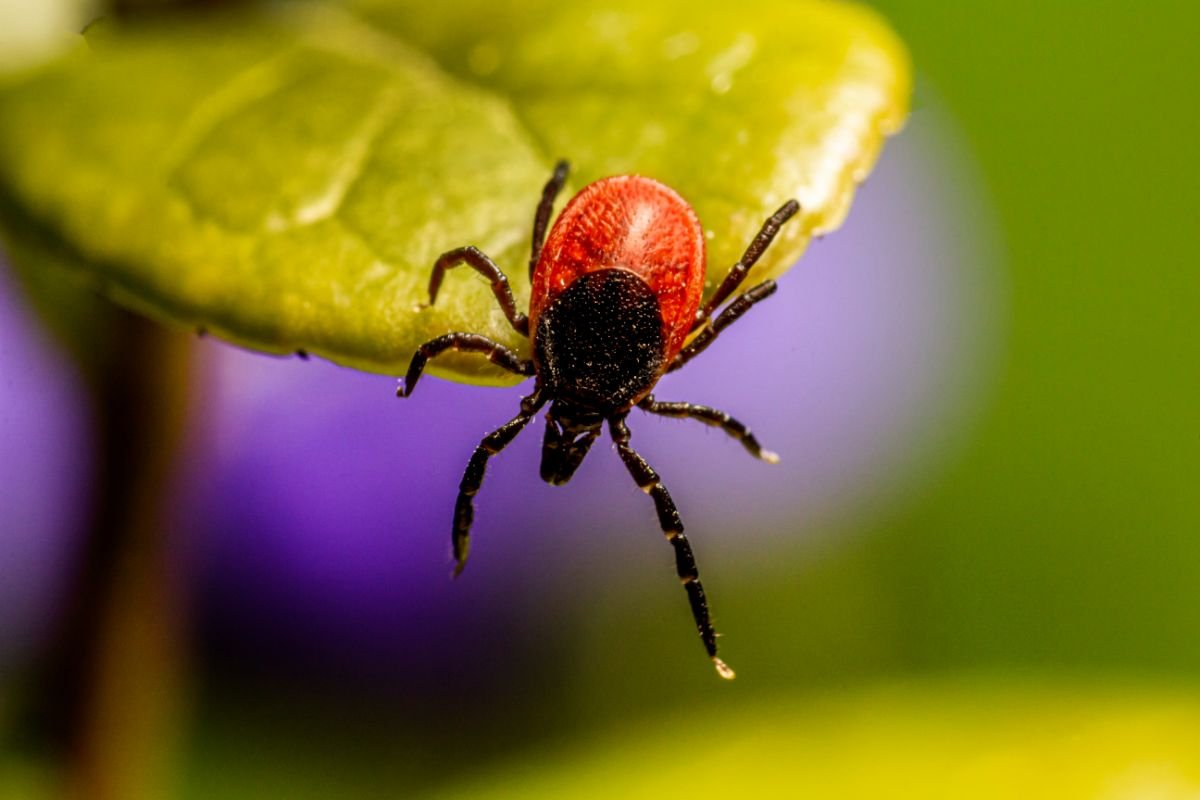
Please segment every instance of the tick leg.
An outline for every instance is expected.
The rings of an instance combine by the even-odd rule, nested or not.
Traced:
[[[469,461],[460,484],[454,514],[452,536],[452,549],[455,562],[454,577],[458,576],[465,566],[470,544],[470,528],[474,515],[473,499],[481,485],[489,458],[503,450],[532,419],[542,404],[540,389],[522,400],[520,414],[482,439]]]
[[[402,384],[397,390],[397,396],[404,397],[411,395],[425,367],[427,361],[447,350],[484,353],[492,363],[518,375],[531,376],[535,372],[532,360],[522,360],[510,349],[482,335],[456,332],[446,334],[421,345],[413,356]]]
[[[668,368],[667,372],[675,371],[699,354],[713,342],[720,332],[738,319],[755,304],[765,299],[775,292],[777,287],[773,280],[768,280],[748,290],[739,296],[716,317],[708,326],[677,354]]]
[[[708,654],[721,677],[728,679],[734,678],[734,673],[717,655],[716,633],[711,623],[707,601],[690,545],[683,531],[683,525],[675,505],[658,475],[639,454],[629,446],[630,432],[623,417],[610,419],[610,430],[621,458],[637,485],[653,499],[662,531],[674,549],[677,573],[684,586],[699,635]]]
[[[552,176],[544,186],[542,196],[535,214],[532,237],[531,256],[529,264],[529,275],[531,280],[541,252],[554,201],[565,183],[569,169],[568,161],[560,160],[556,165]]]
[[[749,271],[769,246],[784,223],[797,213],[801,207],[795,199],[788,201],[767,219],[741,258],[731,269],[707,304],[698,311],[693,329],[702,325],[721,304],[739,288]]]
[[[523,335],[528,336],[528,320],[526,315],[517,311],[514,298],[506,276],[500,268],[486,255],[475,246],[466,246],[447,251],[438,258],[434,265],[429,284],[429,305],[434,303],[446,270],[465,263],[490,280],[492,290],[503,312],[514,329]]]
[[[652,396],[648,396],[638,403],[638,407],[648,412],[668,417],[695,419],[707,425],[720,428],[726,433],[739,441],[751,455],[769,463],[778,463],[779,457],[776,453],[763,449],[758,441],[748,427],[727,413],[710,407],[684,402],[658,402]]]

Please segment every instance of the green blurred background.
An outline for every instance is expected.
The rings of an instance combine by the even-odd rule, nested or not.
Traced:
[[[879,4],[911,45],[919,73],[940,91],[968,138],[999,216],[1011,291],[1005,361],[990,405],[967,451],[936,488],[874,539],[903,612],[912,665],[928,668],[1021,667],[1121,670],[1186,677],[1198,667],[1200,503],[1195,480],[1200,475],[1198,302],[1200,298],[1197,152],[1186,139],[1197,126],[1200,15],[1190,3],[1161,3],[1136,9],[1119,3],[976,3],[957,6],[897,2]]]
[[[614,598],[583,633],[585,651],[551,689],[495,699],[493,709],[455,710],[431,729],[415,726],[404,705],[260,675],[241,681],[197,675],[171,781],[184,797],[409,797],[442,792],[464,796],[647,796],[671,791],[732,796],[1097,797],[1194,797],[1200,790],[1200,383],[1200,148],[1200,7],[1185,2],[1112,3],[883,0],[874,3],[909,44],[918,77],[913,126],[927,116],[945,117],[961,137],[962,151],[944,166],[995,214],[962,234],[994,236],[998,261],[995,360],[981,366],[983,394],[966,422],[940,439],[927,471],[867,520],[782,553],[738,560],[721,582],[721,627],[736,634],[740,680],[726,687],[701,670],[648,676],[603,667],[613,641],[684,664],[685,656],[638,607],[666,596]],[[0,797],[34,794],[54,767],[12,758]]]

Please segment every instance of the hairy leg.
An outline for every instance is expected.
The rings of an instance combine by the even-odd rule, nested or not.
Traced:
[[[767,219],[741,258],[731,269],[708,303],[697,312],[695,327],[701,326],[721,304],[739,288],[750,270],[769,246],[784,223],[797,213],[800,208],[799,203],[793,199],[781,206],[772,216]]]
[[[473,499],[480,488],[489,459],[503,450],[524,428],[534,416],[543,403],[539,389],[522,400],[520,414],[482,439],[470,458],[461,481],[455,507],[452,535],[452,549],[455,561],[454,577],[458,576],[465,566],[470,544],[470,529],[474,515]]]
[[[698,569],[678,512],[669,494],[658,475],[629,444],[630,432],[623,417],[610,419],[610,429],[622,461],[639,487],[653,499],[662,531],[674,549],[678,575],[685,588],[698,632],[705,648],[720,676],[731,680],[735,674],[717,655],[717,635],[712,625],[706,597],[699,576]]]
[[[648,412],[668,417],[694,419],[710,426],[720,428],[727,434],[739,441],[751,455],[769,463],[778,463],[779,459],[777,454],[763,448],[748,427],[727,413],[710,407],[684,402],[660,402],[655,400],[653,396],[648,396],[638,403],[638,407]]]
[[[777,286],[773,280],[768,280],[752,288],[739,296],[727,307],[694,339],[676,355],[667,371],[675,371],[699,354],[713,342],[722,330],[726,328],[748,311],[752,306],[768,297],[776,291]]]
[[[525,314],[517,311],[514,298],[507,278],[498,265],[476,247],[468,246],[453,249],[441,255],[434,264],[429,283],[429,302],[431,306],[435,301],[446,271],[464,263],[471,267],[489,280],[496,299],[506,317],[514,329],[523,335],[528,336],[528,320]]]
[[[446,334],[421,345],[413,356],[402,384],[397,390],[397,396],[404,397],[411,395],[429,359],[449,350],[481,353],[487,356],[492,363],[518,375],[529,376],[533,375],[535,370],[532,361],[520,359],[514,352],[502,345],[482,335],[457,332]]]
[[[531,280],[537,263],[539,259],[554,202],[566,181],[569,169],[568,161],[560,160],[556,165],[551,177],[544,186],[542,196],[535,214],[532,237],[531,254],[529,265],[529,275]]]

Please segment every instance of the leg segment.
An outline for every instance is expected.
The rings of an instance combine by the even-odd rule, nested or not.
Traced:
[[[721,331],[733,323],[755,304],[765,299],[775,292],[777,287],[773,280],[768,280],[752,288],[739,296],[714,319],[711,324],[677,354],[668,368],[668,372],[677,370],[708,347]]]
[[[766,220],[760,230],[746,250],[743,256],[731,269],[708,303],[698,311],[695,326],[699,326],[730,296],[734,293],[744,280],[749,271],[769,246],[784,223],[799,211],[799,203],[794,199],[788,201]]]
[[[523,335],[528,336],[528,320],[526,315],[517,311],[514,298],[506,276],[500,268],[486,255],[475,247],[467,246],[448,251],[440,256],[434,265],[429,284],[429,298],[430,306],[434,303],[446,270],[465,263],[490,280],[492,290],[500,306],[513,328]]]
[[[662,531],[674,548],[677,573],[685,588],[698,632],[708,654],[721,677],[732,680],[734,673],[717,655],[716,633],[711,623],[707,601],[699,576],[698,570],[678,512],[670,496],[657,474],[639,454],[629,446],[630,432],[623,417],[610,419],[610,429],[622,461],[639,487],[653,498]]]
[[[559,160],[556,165],[553,174],[544,187],[541,199],[537,208],[534,221],[529,272],[531,281],[537,263],[539,259],[554,201],[561,190],[567,177],[569,168],[568,162],[564,160]]]
[[[721,428],[726,433],[741,442],[748,452],[755,457],[770,463],[778,463],[779,458],[776,453],[763,449],[758,441],[748,427],[725,412],[710,407],[683,402],[658,402],[650,395],[638,403],[638,407],[648,412],[674,418],[686,418],[695,419],[709,426]]]
[[[519,375],[530,376],[534,374],[533,361],[520,359],[514,352],[502,345],[482,335],[456,332],[447,334],[422,344],[413,356],[402,385],[397,389],[397,396],[404,397],[411,395],[427,361],[447,350],[474,352],[485,354],[492,363]]]
[[[534,394],[522,400],[521,411],[517,416],[484,438],[472,454],[460,483],[454,514],[452,536],[452,549],[455,561],[454,577],[458,576],[465,566],[470,544],[470,529],[474,515],[473,499],[481,485],[489,458],[503,450],[531,420],[543,403],[540,397],[540,390],[535,390]]]

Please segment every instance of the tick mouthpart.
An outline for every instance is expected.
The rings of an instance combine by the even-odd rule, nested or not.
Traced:
[[[551,485],[562,486],[570,481],[599,434],[602,418],[594,412],[574,407],[570,404],[558,402],[546,414],[546,427],[543,443],[540,473],[543,480]]]

